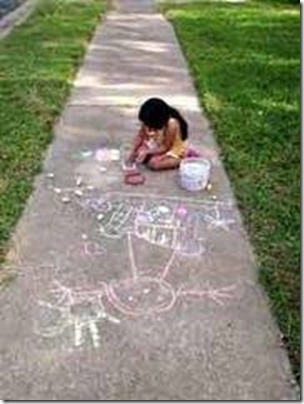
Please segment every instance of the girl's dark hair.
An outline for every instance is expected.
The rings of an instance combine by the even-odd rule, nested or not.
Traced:
[[[171,117],[177,119],[179,122],[181,130],[181,134],[182,140],[187,139],[188,135],[188,127],[187,123],[178,111],[167,104],[161,99],[157,98],[150,98],[142,105],[139,111],[138,118],[142,122],[147,126],[154,129],[159,129],[163,128]]]

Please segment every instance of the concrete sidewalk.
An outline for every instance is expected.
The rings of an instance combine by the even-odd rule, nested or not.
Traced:
[[[0,39],[5,37],[17,26],[24,22],[34,10],[37,4],[37,0],[28,0],[21,4],[17,8],[1,18],[0,21]]]
[[[152,0],[114,0],[115,10],[111,11],[96,32],[68,103],[55,130],[56,137],[47,155],[43,173],[37,178],[35,190],[18,225],[8,263],[18,275],[0,294],[0,399],[29,400],[289,400],[296,397],[286,352],[280,346],[279,333],[271,317],[265,297],[257,283],[256,267],[225,172],[218,158],[218,151],[208,124],[203,117],[187,68],[171,26],[155,10]],[[176,172],[155,173],[146,171],[146,184],[136,188],[125,186],[122,180],[121,161],[137,128],[137,111],[141,102],[151,96],[160,96],[182,111],[189,123],[191,142],[213,161],[212,190],[192,194],[180,189]]]

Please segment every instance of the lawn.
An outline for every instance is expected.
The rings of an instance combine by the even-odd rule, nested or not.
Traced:
[[[192,73],[201,103],[214,128],[215,136],[220,147],[224,164],[229,176],[242,213],[245,224],[257,256],[260,280],[264,286],[283,335],[283,341],[289,353],[294,372],[299,381],[300,374],[300,143],[300,5],[288,5],[286,1],[269,1],[239,3],[199,2],[182,5],[162,4],[161,9],[173,24]]]
[[[73,78],[81,61],[88,42],[101,15],[105,8],[105,2],[98,0],[42,0],[33,15],[22,25],[14,30],[9,36],[0,41],[0,204],[0,262],[3,261],[11,233],[23,209],[27,199],[31,192],[34,176],[39,172],[44,152],[52,137],[52,128],[56,118],[61,112],[70,90]]]

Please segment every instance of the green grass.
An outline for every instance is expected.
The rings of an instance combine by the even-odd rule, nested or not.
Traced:
[[[258,259],[260,279],[268,294],[288,351],[296,377],[300,378],[300,7],[288,5],[282,1],[252,2],[244,4],[204,3],[199,2],[182,6],[164,5],[162,9],[174,26],[193,75],[201,103],[214,127],[215,135],[222,151],[222,156]]]
[[[61,112],[70,90],[72,80],[84,54],[87,44],[100,17],[105,8],[105,2],[98,0],[42,0],[33,15],[21,26],[15,29],[9,36],[0,41],[0,229],[0,263],[3,259],[7,248],[7,242],[19,216],[32,189],[33,178],[39,172],[44,152],[52,137],[52,127],[56,118]]]

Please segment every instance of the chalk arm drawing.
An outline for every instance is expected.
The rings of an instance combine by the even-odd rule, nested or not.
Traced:
[[[181,288],[178,292],[178,296],[183,296],[187,297],[198,298],[206,296],[208,297],[216,303],[221,306],[223,306],[224,305],[223,300],[225,299],[229,299],[233,297],[232,291],[236,289],[236,285],[230,285],[230,286],[219,288],[203,290],[202,291],[196,290],[184,290],[184,292]]]
[[[77,348],[85,342],[85,336],[87,331],[91,337],[92,343],[95,348],[99,347],[100,343],[100,338],[97,324],[102,320],[106,320],[118,324],[120,320],[106,313],[102,300],[104,293],[104,284],[102,289],[93,291],[84,291],[77,289],[74,290],[63,285],[56,281],[57,287],[52,291],[55,296],[55,302],[51,303],[43,301],[38,301],[39,305],[53,312],[57,313],[55,324],[43,328],[36,326],[36,332],[45,337],[53,337],[62,334],[68,328],[72,327],[74,334],[74,344]]]

